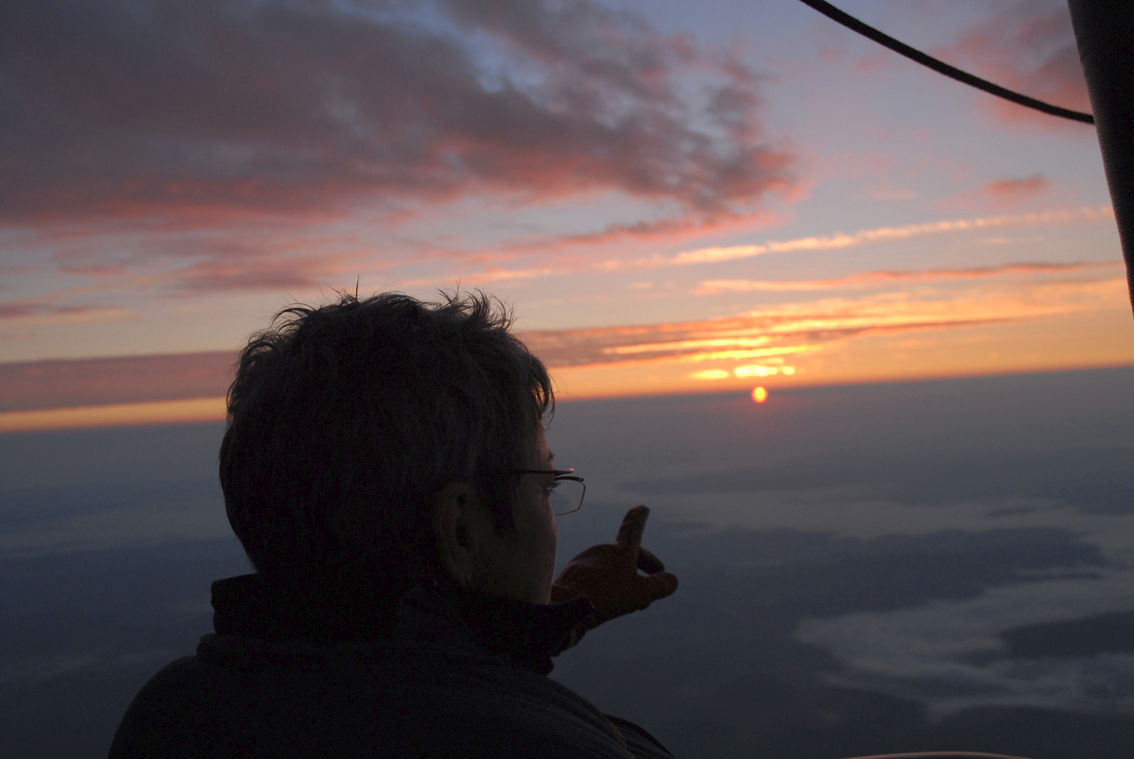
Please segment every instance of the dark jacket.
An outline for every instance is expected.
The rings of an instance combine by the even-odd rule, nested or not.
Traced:
[[[135,697],[120,725],[110,751],[110,759],[145,757],[592,757],[671,757],[656,739],[632,723],[604,715],[586,699],[547,677],[552,659],[592,607],[585,598],[547,607],[453,588],[427,590],[417,587],[403,598],[392,626],[381,639],[352,640],[317,634],[335,625],[313,625],[307,609],[257,574],[214,582],[215,634],[202,636],[196,655],[179,659],[156,674]]]

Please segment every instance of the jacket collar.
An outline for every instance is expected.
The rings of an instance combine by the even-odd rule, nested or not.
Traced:
[[[559,604],[539,605],[442,583],[432,588],[415,587],[405,594],[398,605],[331,585],[299,589],[276,582],[260,573],[219,580],[213,583],[214,628],[217,634],[273,641],[299,640],[324,644],[389,640],[406,643],[432,644],[505,657],[511,666],[545,674],[552,670],[551,658],[573,643],[572,633],[594,608],[587,598],[576,598]]]

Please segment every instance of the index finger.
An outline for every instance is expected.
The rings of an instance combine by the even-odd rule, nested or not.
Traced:
[[[638,569],[648,574],[657,574],[665,571],[665,565],[659,558],[650,551],[644,547],[639,547],[637,565]]]
[[[636,551],[640,546],[645,526],[649,513],[648,507],[640,505],[629,510],[625,516],[619,530],[616,540],[617,545],[623,548],[630,548]]]

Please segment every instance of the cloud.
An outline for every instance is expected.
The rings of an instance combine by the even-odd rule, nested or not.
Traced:
[[[714,360],[777,359],[818,350],[828,344],[875,332],[892,332],[991,323],[1026,317],[1044,310],[1035,304],[1026,313],[967,304],[906,304],[877,301],[831,301],[805,306],[789,306],[725,318],[688,322],[524,332],[517,336],[551,368],[645,364],[657,362],[699,363]],[[216,397],[225,394],[236,356],[228,352],[195,353],[0,364],[0,412]]]
[[[940,201],[938,205],[945,208],[1008,210],[1048,193],[1053,185],[1052,181],[1043,175],[1037,173],[1019,178],[1010,178],[993,181],[979,187]]]
[[[321,224],[306,228],[283,220],[261,221],[227,229],[181,229],[174,232],[145,228],[115,233],[73,237],[66,233],[46,233],[39,244],[53,256],[55,272],[89,278],[90,283],[54,292],[40,299],[58,301],[83,295],[114,293],[118,299],[125,293],[152,292],[179,295],[259,291],[282,292],[309,292],[328,287],[353,285],[357,276],[392,268],[406,261],[409,256],[380,256],[386,250],[381,244],[365,245],[352,235],[337,234]]]
[[[1113,209],[1109,206],[1066,208],[1035,213],[954,219],[892,227],[888,226],[861,230],[852,233],[836,232],[832,234],[758,243],[690,249],[671,256],[655,255],[647,257],[605,260],[591,266],[600,270],[650,269],[660,267],[724,262],[768,254],[846,248],[872,243],[909,239],[929,235],[972,231],[1017,226],[1033,226],[1081,221],[1094,221],[1113,217]]]
[[[1120,262],[1102,262],[1066,263],[1031,263],[1009,264],[997,266],[950,269],[900,270],[868,272],[835,279],[795,281],[772,281],[727,279],[702,281],[693,293],[697,295],[710,295],[722,292],[783,291],[806,291],[845,288],[858,288],[878,286],[899,281],[922,281],[926,282],[959,279],[989,278],[1007,275],[1031,275],[1064,274],[1115,268]]]
[[[978,597],[960,601],[933,601],[922,606],[886,612],[860,612],[834,618],[803,620],[796,633],[797,639],[826,648],[840,659],[843,666],[830,683],[927,701],[936,718],[979,705],[1023,706],[1091,712],[1128,712],[1134,702],[1134,655],[1116,654],[1059,658],[1004,658],[1005,646],[998,634],[1023,624],[1037,624],[1130,609],[1130,571],[1109,569],[1099,576],[1077,579],[1056,579],[990,588]]]
[[[1056,0],[1017,0],[1002,11],[982,19],[963,31],[952,45],[933,51],[935,55],[959,67],[1026,95],[1060,106],[1090,113],[1091,109],[1067,4]],[[991,96],[981,95],[978,102],[1005,122],[1031,122],[1057,128],[1080,128],[1062,120]]]
[[[1033,174],[1019,179],[1009,179],[992,182],[981,188],[981,192],[991,198],[1009,198],[1014,202],[1019,199],[1031,197],[1048,189],[1052,182],[1041,174]]]
[[[210,293],[259,290],[278,292],[293,289],[312,289],[317,287],[339,269],[341,262],[326,256],[301,256],[273,255],[271,250],[258,251],[250,255],[235,255],[227,245],[220,248],[209,248],[201,260],[174,269],[166,275],[176,290],[187,293]]]
[[[658,364],[691,364],[692,372],[710,361],[757,361],[734,369],[757,374],[770,366],[787,369],[785,363],[865,336],[999,324],[1051,317],[1126,302],[1125,281],[1119,277],[1088,279],[1022,279],[996,282],[997,276],[1070,273],[1113,266],[1108,263],[1093,264],[1021,264],[998,267],[918,272],[876,272],[862,277],[876,281],[994,280],[964,290],[924,287],[914,292],[878,292],[855,298],[845,297],[780,305],[724,317],[695,321],[522,332],[517,335],[549,368],[607,367]],[[225,393],[236,355],[228,352],[178,354],[0,364],[0,412],[219,397]],[[760,284],[753,286],[714,283],[720,289],[762,289]]]
[[[28,362],[0,364],[0,412],[152,401],[215,397],[225,395],[236,358],[235,352],[216,352]]]
[[[1108,206],[1071,208],[1035,213],[947,220],[896,227],[882,227],[847,233],[838,232],[834,234],[755,244],[695,249],[681,252],[671,258],[657,257],[634,261],[610,262],[610,268],[621,268],[710,263],[746,258],[767,254],[808,250],[825,250],[852,247],[869,243],[908,239],[928,235],[970,231],[1011,226],[1028,226],[1079,221],[1090,221],[1113,216],[1113,210]]]
[[[661,34],[633,16],[608,10],[597,3],[471,2],[452,0],[397,6],[323,2],[107,2],[61,0],[0,9],[0,46],[5,50],[0,93],[0,216],[8,225],[97,218],[239,216],[256,213],[326,215],[360,204],[393,208],[490,192],[532,200],[609,191],[682,209],[679,215],[724,213],[753,209],[768,192],[790,186],[792,155],[761,142],[757,77],[734,60],[700,51],[689,38]],[[702,86],[704,103],[689,94],[691,76]]]
[[[97,323],[126,320],[136,317],[136,313],[129,309],[119,306],[79,305],[60,306],[28,301],[0,302],[0,328],[18,328]]]
[[[1016,292],[991,292],[949,293],[947,298],[931,290],[917,295],[886,293],[855,299],[834,299],[762,309],[735,316],[689,322],[524,332],[521,336],[530,349],[550,367],[583,367],[670,362],[694,363],[727,359],[774,358],[818,351],[847,340],[873,334],[966,327],[1032,319],[1086,308],[1109,296],[1110,285],[1087,286],[1072,283]]]

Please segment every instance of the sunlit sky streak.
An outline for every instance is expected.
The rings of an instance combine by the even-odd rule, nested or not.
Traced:
[[[513,305],[527,343],[554,369],[562,397],[698,391],[827,383],[1043,370],[1134,363],[1134,337],[1118,242],[1094,130],[994,99],[927,71],[835,25],[798,2],[537,2],[131,3],[64,0],[0,9],[0,166],[0,418],[0,429],[36,426],[36,410],[150,403],[131,418],[161,417],[160,403],[223,395],[230,354],[274,312],[293,301],[318,302],[340,291],[397,289],[428,299],[440,288],[483,288]],[[1065,107],[1089,110],[1066,5],[1058,1],[843,0],[844,10],[916,47],[1005,86]],[[215,403],[169,405],[175,418],[214,414]]]

